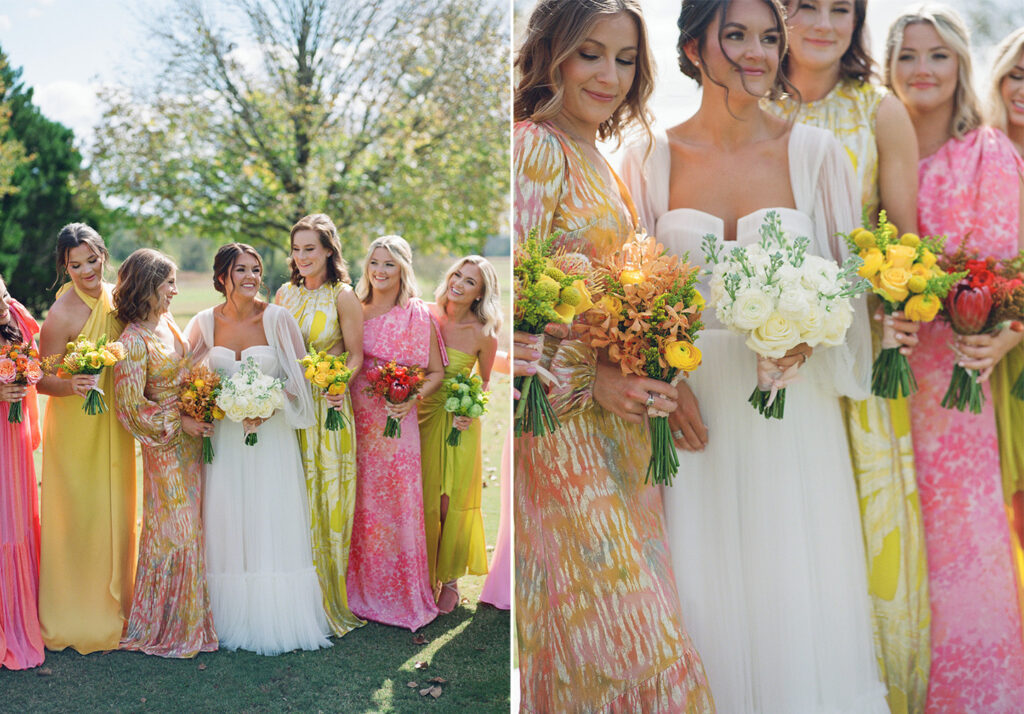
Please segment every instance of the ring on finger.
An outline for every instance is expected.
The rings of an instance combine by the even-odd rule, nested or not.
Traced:
[[[675,430],[671,432],[671,435],[673,439],[679,439],[683,438],[684,434],[682,430]]]
[[[648,409],[649,408],[654,405],[655,397],[652,393],[648,393],[648,396],[645,405]]]

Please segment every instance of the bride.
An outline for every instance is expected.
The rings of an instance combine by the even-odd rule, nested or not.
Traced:
[[[700,652],[720,711],[743,713],[888,712],[874,654],[859,512],[838,395],[866,398],[870,360],[866,310],[861,303],[845,346],[814,351],[802,344],[770,368],[780,370],[799,363],[802,379],[788,388],[784,420],[767,421],[746,402],[758,376],[758,361],[740,336],[729,332],[707,311],[698,344],[704,355],[703,365],[679,389],[679,409],[670,419],[682,463],[674,487],[663,489],[667,531],[684,617]],[[785,80],[776,73],[787,43],[783,12],[776,0],[683,1],[679,22],[679,68],[703,87],[700,109],[688,121],[656,135],[655,146],[639,145],[628,150],[623,171],[645,226],[671,251],[701,263],[701,237],[710,232],[731,245],[754,243],[767,212],[776,211],[787,234],[811,237],[811,251],[842,261],[844,249],[834,235],[856,226],[858,213],[850,166],[838,143],[827,131],[783,122],[760,109],[759,98],[777,93]]]
[[[314,421],[312,397],[297,362],[306,352],[298,325],[287,309],[259,300],[263,264],[258,252],[248,244],[230,243],[218,249],[213,266],[215,288],[225,296],[224,303],[197,314],[185,329],[196,363],[202,361],[229,376],[237,371],[245,359],[254,358],[263,373],[285,381],[285,407],[267,419],[250,419],[240,424],[226,420],[203,425],[205,435],[212,435],[215,455],[204,476],[203,510],[208,583],[215,627],[221,646],[232,650],[240,648],[267,655],[330,646],[319,581],[313,564],[305,480],[295,429],[309,427]],[[246,446],[244,434],[258,432],[258,443]]]

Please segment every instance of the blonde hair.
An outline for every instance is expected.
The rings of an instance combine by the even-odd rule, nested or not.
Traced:
[[[1002,83],[1017,63],[1024,48],[1024,27],[1020,27],[1010,34],[998,45],[992,71],[987,105],[988,123],[1006,132],[1008,128],[1008,111],[1003,101],[1001,90]]]
[[[885,51],[884,76],[885,84],[899,96],[894,87],[892,79],[906,27],[912,24],[927,23],[932,25],[943,42],[958,56],[958,77],[954,100],[953,114],[949,128],[951,135],[960,140],[967,133],[979,127],[982,123],[979,100],[973,88],[970,49],[970,33],[962,18],[950,7],[936,3],[925,3],[907,8],[894,22],[889,30]]]
[[[434,297],[439,309],[445,310],[448,299],[447,294],[449,281],[453,274],[468,263],[477,266],[482,276],[481,291],[479,297],[472,304],[470,310],[476,316],[483,326],[485,335],[492,336],[497,336],[502,323],[502,313],[497,273],[492,264],[482,256],[476,255],[470,255],[459,260],[450,267],[435,291]]]
[[[513,121],[531,120],[539,123],[554,118],[563,109],[564,87],[561,66],[586,39],[588,33],[599,20],[624,12],[636,23],[638,38],[634,80],[626,96],[609,118],[598,127],[598,139],[605,140],[612,138],[621,143],[624,129],[634,122],[640,125],[644,134],[650,137],[652,118],[647,104],[654,88],[654,71],[646,27],[638,0],[540,0],[529,17],[524,40],[515,57],[514,68],[520,73],[513,100]]]
[[[373,253],[377,248],[383,248],[393,257],[400,267],[400,286],[396,304],[403,305],[411,298],[420,295],[413,269],[411,248],[405,239],[397,235],[380,236],[369,245],[362,267],[362,273],[355,288],[355,294],[362,303],[367,303],[371,299],[373,289],[367,276],[370,260]]]

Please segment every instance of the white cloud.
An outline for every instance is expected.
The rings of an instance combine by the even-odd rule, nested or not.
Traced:
[[[57,81],[36,88],[34,95],[35,102],[45,116],[66,125],[75,132],[76,143],[91,142],[93,128],[100,118],[100,111],[97,94],[98,85],[69,81]]]
[[[8,30],[12,28],[12,23],[10,17],[7,15],[0,15],[0,31]]]
[[[44,5],[52,5],[54,1],[55,0],[34,0],[37,4]]]
[[[42,13],[37,7],[32,7],[27,10],[27,17],[34,19],[41,17]]]

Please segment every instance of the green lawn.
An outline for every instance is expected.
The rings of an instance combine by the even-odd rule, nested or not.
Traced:
[[[40,669],[18,672],[0,669],[0,711],[236,711],[259,712],[293,711],[356,712],[508,712],[509,704],[510,613],[477,603],[485,578],[469,577],[459,580],[464,603],[419,631],[428,642],[417,645],[411,632],[373,623],[334,641],[332,649],[264,657],[246,652],[219,652],[203,654],[193,660],[169,660],[121,651],[83,656],[71,651],[50,653]],[[509,394],[510,380],[505,374],[492,378],[492,401],[483,421],[483,514],[489,555],[493,549],[498,526],[500,495],[499,485],[501,449],[511,421],[510,401],[496,396]],[[182,273],[173,307],[178,324],[183,327],[195,313],[220,301],[206,274]],[[420,273],[423,295],[428,300],[439,275],[452,262],[446,259]],[[503,301],[510,316],[509,259],[494,261],[502,280]],[[440,698],[419,694],[434,676],[445,679]],[[139,463],[139,511],[141,519],[141,467]],[[37,473],[41,473],[41,453],[36,451]]]

